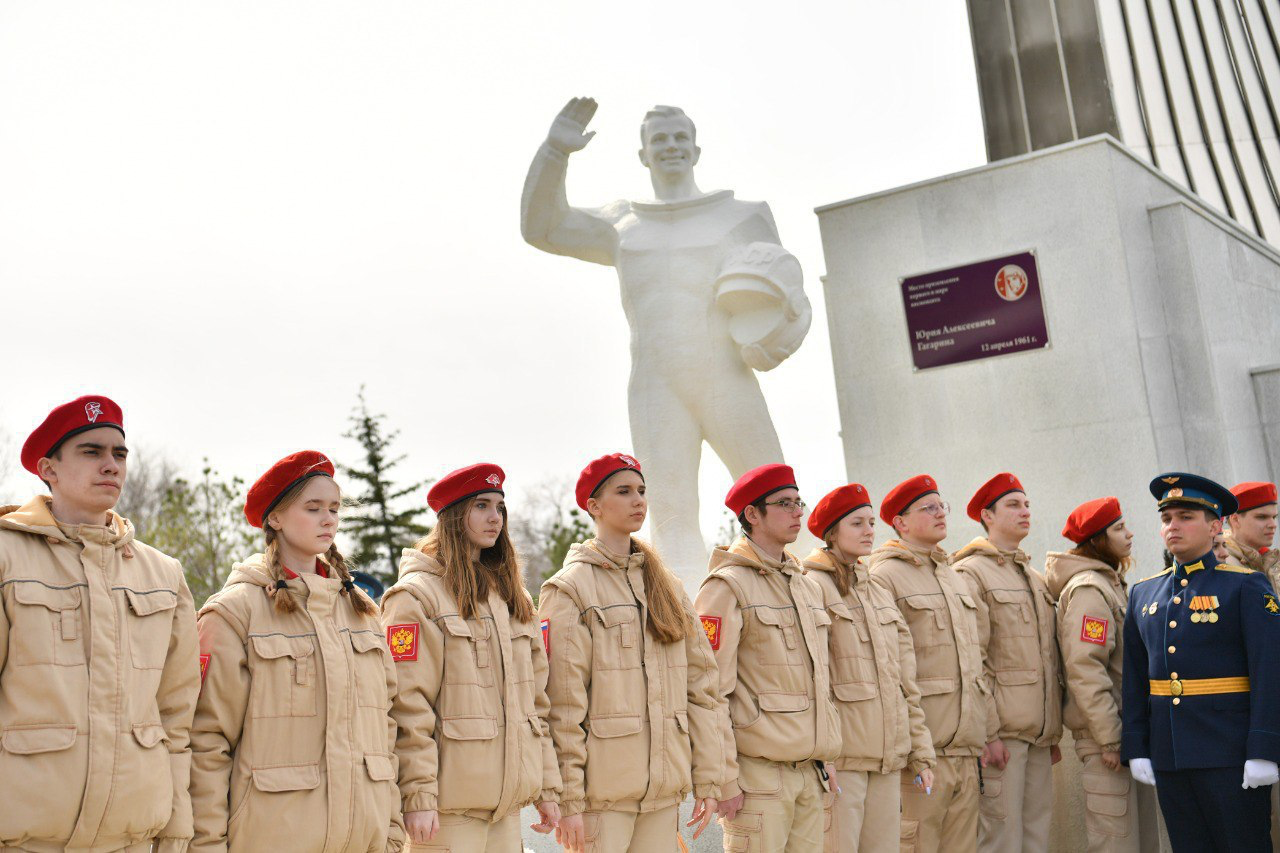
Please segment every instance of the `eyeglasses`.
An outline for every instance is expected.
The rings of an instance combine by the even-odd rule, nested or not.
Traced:
[[[791,512],[798,510],[803,510],[808,506],[803,500],[797,499],[782,499],[774,502],[765,501],[765,506],[780,506],[784,511]]]
[[[948,515],[951,509],[949,503],[945,502],[939,503],[930,503],[907,511],[904,515],[912,512],[921,511],[935,517],[942,517]]]

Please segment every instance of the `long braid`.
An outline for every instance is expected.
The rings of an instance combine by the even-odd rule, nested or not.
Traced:
[[[283,575],[283,568],[279,559],[278,533],[268,525],[265,530],[267,544],[264,554],[264,561],[266,565],[267,574],[272,583],[267,590],[267,595],[273,599],[275,610],[280,613],[291,613],[296,611],[298,606],[292,595],[288,593]]]
[[[350,571],[345,559],[335,544],[331,544],[325,555],[326,561],[336,572],[342,583],[342,589],[341,594],[348,596],[356,612],[362,615],[371,616],[378,612],[371,599],[358,590],[352,579]]]

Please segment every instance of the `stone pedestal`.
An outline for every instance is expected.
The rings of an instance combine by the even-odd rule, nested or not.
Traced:
[[[1116,494],[1134,531],[1138,578],[1161,568],[1158,518],[1146,484],[1161,470],[1188,470],[1225,482],[1277,479],[1280,460],[1280,253],[1203,203],[1108,136],[1098,136],[960,173],[818,209],[827,270],[824,283],[848,477],[867,485],[877,502],[891,486],[913,473],[932,473],[953,507],[951,533],[944,546],[954,551],[982,531],[964,516],[963,507],[976,488],[999,470],[1014,471],[1026,486],[1034,508],[1033,533],[1023,545],[1040,567],[1046,551],[1070,547],[1058,534],[1070,509],[1086,499]],[[1051,345],[1046,348],[914,372],[899,282],[903,277],[1028,250],[1036,252]],[[1083,839],[1077,793],[1063,789],[1056,812],[1060,839]]]

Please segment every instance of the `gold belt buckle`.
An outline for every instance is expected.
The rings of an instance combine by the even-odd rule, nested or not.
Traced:
[[[1170,681],[1170,692],[1173,697],[1180,697],[1183,693],[1183,685],[1181,680],[1174,679]]]

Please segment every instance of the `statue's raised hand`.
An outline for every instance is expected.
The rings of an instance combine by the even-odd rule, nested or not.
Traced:
[[[597,104],[594,99],[586,97],[570,99],[553,122],[548,134],[547,142],[554,149],[567,155],[583,149],[594,135],[594,131],[588,133],[584,130],[596,112]]]

